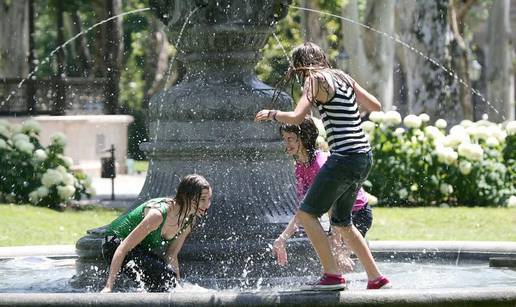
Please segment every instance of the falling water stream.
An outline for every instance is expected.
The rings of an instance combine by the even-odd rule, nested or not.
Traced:
[[[497,114],[501,116],[504,121],[507,118],[502,114],[500,114],[496,108],[477,90],[470,86],[463,80],[454,72],[452,70],[445,67],[436,60],[425,54],[419,50],[412,46],[388,33],[378,30],[370,26],[348,18],[338,15],[318,10],[311,9],[307,8],[290,5],[290,7],[299,10],[312,12],[337,18],[352,24],[357,25],[371,31],[384,36],[392,40],[413,52],[417,54],[441,69],[452,77],[459,81],[463,85],[476,95],[486,104]],[[277,37],[276,38],[276,39],[280,45],[281,43]],[[282,49],[285,53],[285,50],[282,45]]]
[[[36,66],[33,71],[30,72],[27,77],[22,79],[17,86],[17,90],[19,90],[25,81],[30,78],[38,71],[40,66],[49,62],[52,56],[57,52],[72,42],[79,37],[87,33],[97,27],[114,19],[128,15],[149,10],[151,8],[141,8],[143,9],[138,9],[116,15],[101,21],[93,25],[77,34],[58,47],[51,51],[49,55]],[[4,106],[16,92],[12,90],[4,101],[0,102],[0,106]]]

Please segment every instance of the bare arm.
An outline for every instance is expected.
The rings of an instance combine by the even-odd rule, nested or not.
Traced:
[[[381,109],[381,104],[377,98],[359,85],[358,83],[353,80],[353,86],[355,91],[358,104],[364,108],[369,112],[376,111],[380,111]]]
[[[170,244],[167,250],[166,254],[166,258],[167,262],[175,269],[177,279],[180,279],[180,273],[179,268],[178,255],[187,237],[191,231],[191,227],[190,227],[184,232]]]
[[[127,254],[136,246],[152,231],[157,229],[163,220],[161,213],[158,209],[150,209],[148,213],[140,223],[121,243],[117,248],[115,252],[110,266],[109,275],[105,286],[102,292],[111,292],[118,273]]]

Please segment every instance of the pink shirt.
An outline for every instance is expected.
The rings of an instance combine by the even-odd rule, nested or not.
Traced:
[[[327,154],[320,151],[316,151],[316,155],[314,160],[312,164],[307,166],[303,165],[302,163],[296,162],[295,166],[296,188],[296,195],[299,201],[301,201],[311,185],[320,169],[323,166],[327,159]],[[353,207],[352,211],[355,212],[359,210],[364,207],[367,203],[367,197],[362,187],[361,186],[357,194],[357,198]]]

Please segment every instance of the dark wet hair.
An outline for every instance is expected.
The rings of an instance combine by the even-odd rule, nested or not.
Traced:
[[[179,206],[178,221],[181,226],[185,221],[189,217],[187,216],[191,210],[193,206],[197,206],[194,208],[197,210],[203,189],[210,189],[211,187],[207,180],[203,176],[195,174],[191,174],[183,177],[180,182],[177,188],[177,192],[175,198],[176,203]]]
[[[352,85],[352,81],[350,77],[342,71],[338,69],[333,69],[324,51],[317,45],[311,42],[305,42],[294,49],[292,53],[292,62],[287,72],[283,78],[276,86],[276,88],[284,87],[287,84],[297,75],[302,81],[301,87],[303,86],[306,73],[314,79],[323,79],[321,75],[315,75],[319,70],[324,70],[330,73],[334,78],[350,85]],[[313,92],[314,86],[308,86],[311,88],[305,90],[309,91],[309,97],[310,102],[315,103],[315,98],[318,93]],[[273,96],[273,103],[277,100],[279,95],[275,93]],[[324,88],[328,91],[329,91],[329,88]],[[319,83],[320,84],[324,84],[327,82]]]
[[[280,126],[279,130],[281,135],[285,132],[289,132],[294,133],[299,137],[303,145],[306,149],[308,153],[308,159],[310,164],[314,161],[315,157],[315,153],[317,149],[318,130],[314,122],[311,117],[306,117],[301,124],[297,125],[291,124],[284,124]]]

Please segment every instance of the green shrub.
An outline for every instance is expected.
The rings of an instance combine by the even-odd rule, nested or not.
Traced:
[[[367,133],[373,147],[375,161],[367,185],[372,194],[378,197],[380,204],[399,205],[464,205],[469,206],[506,205],[515,193],[515,163],[514,150],[516,134],[516,122],[510,122],[505,126],[484,120],[473,122],[466,120],[446,131],[446,122],[440,118],[434,125],[429,125],[429,118],[426,114],[406,116],[402,121],[400,114],[395,111],[384,112],[373,112],[370,116],[370,121],[363,122],[363,129]]]
[[[40,126],[36,121],[27,121],[21,125],[11,125],[5,121],[0,121],[0,202],[19,203],[31,203],[35,205],[58,208],[72,199],[79,200],[84,195],[90,198],[94,193],[90,180],[83,172],[73,172],[71,168],[73,161],[70,157],[64,156],[65,137],[62,133],[57,133],[51,136],[51,144],[45,148],[39,141]]]

